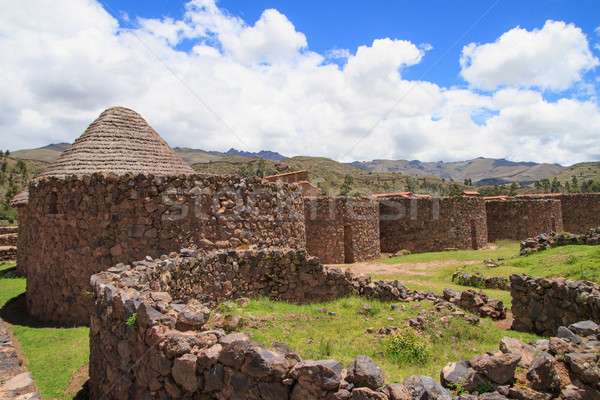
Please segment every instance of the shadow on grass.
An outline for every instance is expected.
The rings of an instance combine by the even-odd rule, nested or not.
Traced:
[[[0,310],[0,318],[11,324],[33,328],[71,328],[83,325],[67,324],[63,324],[58,322],[37,320],[28,315],[26,305],[26,297],[25,292],[8,300],[4,306]]]

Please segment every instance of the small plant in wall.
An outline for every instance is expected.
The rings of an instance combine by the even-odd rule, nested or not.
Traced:
[[[127,325],[133,328],[137,327],[136,326],[137,320],[137,313],[135,313],[127,319]]]

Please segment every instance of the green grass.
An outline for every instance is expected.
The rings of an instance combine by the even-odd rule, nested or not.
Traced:
[[[594,246],[572,245],[550,249],[505,261],[503,266],[491,269],[482,268],[479,266],[470,266],[465,269],[469,272],[479,272],[486,276],[492,275],[508,277],[511,274],[524,274],[541,277],[562,276],[568,279],[579,280],[589,280],[600,284],[600,246]]]
[[[413,308],[411,303],[397,303],[405,306],[406,311],[392,311],[389,304],[376,301],[367,301],[361,298],[351,297],[330,302],[305,305],[297,305],[269,300],[264,298],[252,299],[248,307],[243,309],[236,307],[222,308],[220,312],[238,314],[245,317],[245,325],[243,331],[251,334],[253,339],[269,345],[276,341],[286,343],[304,359],[327,359],[334,358],[347,366],[358,355],[363,354],[372,358],[385,371],[387,382],[401,382],[408,376],[415,374],[423,374],[437,378],[441,369],[449,362],[469,359],[474,355],[497,349],[501,338],[507,335],[527,341],[539,338],[534,335],[501,330],[493,325],[490,320],[482,320],[479,326],[472,326],[458,318],[453,318],[448,329],[443,328],[439,320],[433,322],[421,337],[431,350],[426,362],[418,363],[396,357],[388,352],[391,336],[365,333],[368,328],[377,329],[388,326],[405,327],[408,319],[416,317],[420,310],[418,303]],[[433,310],[433,303],[423,301],[420,305],[428,312]],[[363,311],[364,303],[372,307],[368,312]],[[330,316],[329,312],[337,313]]]
[[[449,251],[435,252],[412,254],[403,256],[393,257],[378,261],[387,264],[418,263],[438,261],[456,261],[457,263],[471,261],[482,261],[489,258],[494,259],[501,257],[505,259],[511,258],[519,253],[520,246],[518,242],[500,241],[480,250],[469,250]]]
[[[88,364],[89,360],[89,328],[85,327],[65,328],[53,326],[45,323],[34,321],[27,317],[25,310],[24,294],[26,286],[25,279],[21,278],[6,278],[5,273],[15,268],[15,262],[10,262],[0,266],[0,315],[8,324],[19,343],[26,361],[26,367],[31,373],[44,399],[73,399],[76,394],[77,388],[71,391],[67,390],[75,373]]]

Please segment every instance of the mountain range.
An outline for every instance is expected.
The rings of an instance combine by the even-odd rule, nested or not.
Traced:
[[[494,159],[481,157],[472,160],[453,162],[422,162],[418,160],[378,160],[347,163],[347,165],[372,173],[400,173],[406,175],[431,176],[461,182],[469,178],[475,185],[490,185],[517,182],[524,185],[561,173],[567,168],[557,164],[525,162],[515,162],[502,159]],[[183,147],[176,147],[172,149],[181,156],[190,165],[216,162],[236,159],[236,164],[241,164],[246,157],[250,161],[257,158],[274,161],[283,161],[289,159],[279,153],[270,151],[251,152],[241,151],[232,148],[228,152],[208,151]],[[36,160],[48,162],[54,161],[70,145],[66,143],[57,143],[34,149],[14,151],[10,154],[16,158]],[[312,157],[303,157],[309,159]]]

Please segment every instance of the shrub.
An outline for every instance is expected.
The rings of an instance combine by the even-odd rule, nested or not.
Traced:
[[[399,362],[401,364],[424,364],[428,362],[431,357],[431,349],[428,341],[411,328],[402,328],[392,334],[387,341],[386,348],[388,355]]]

